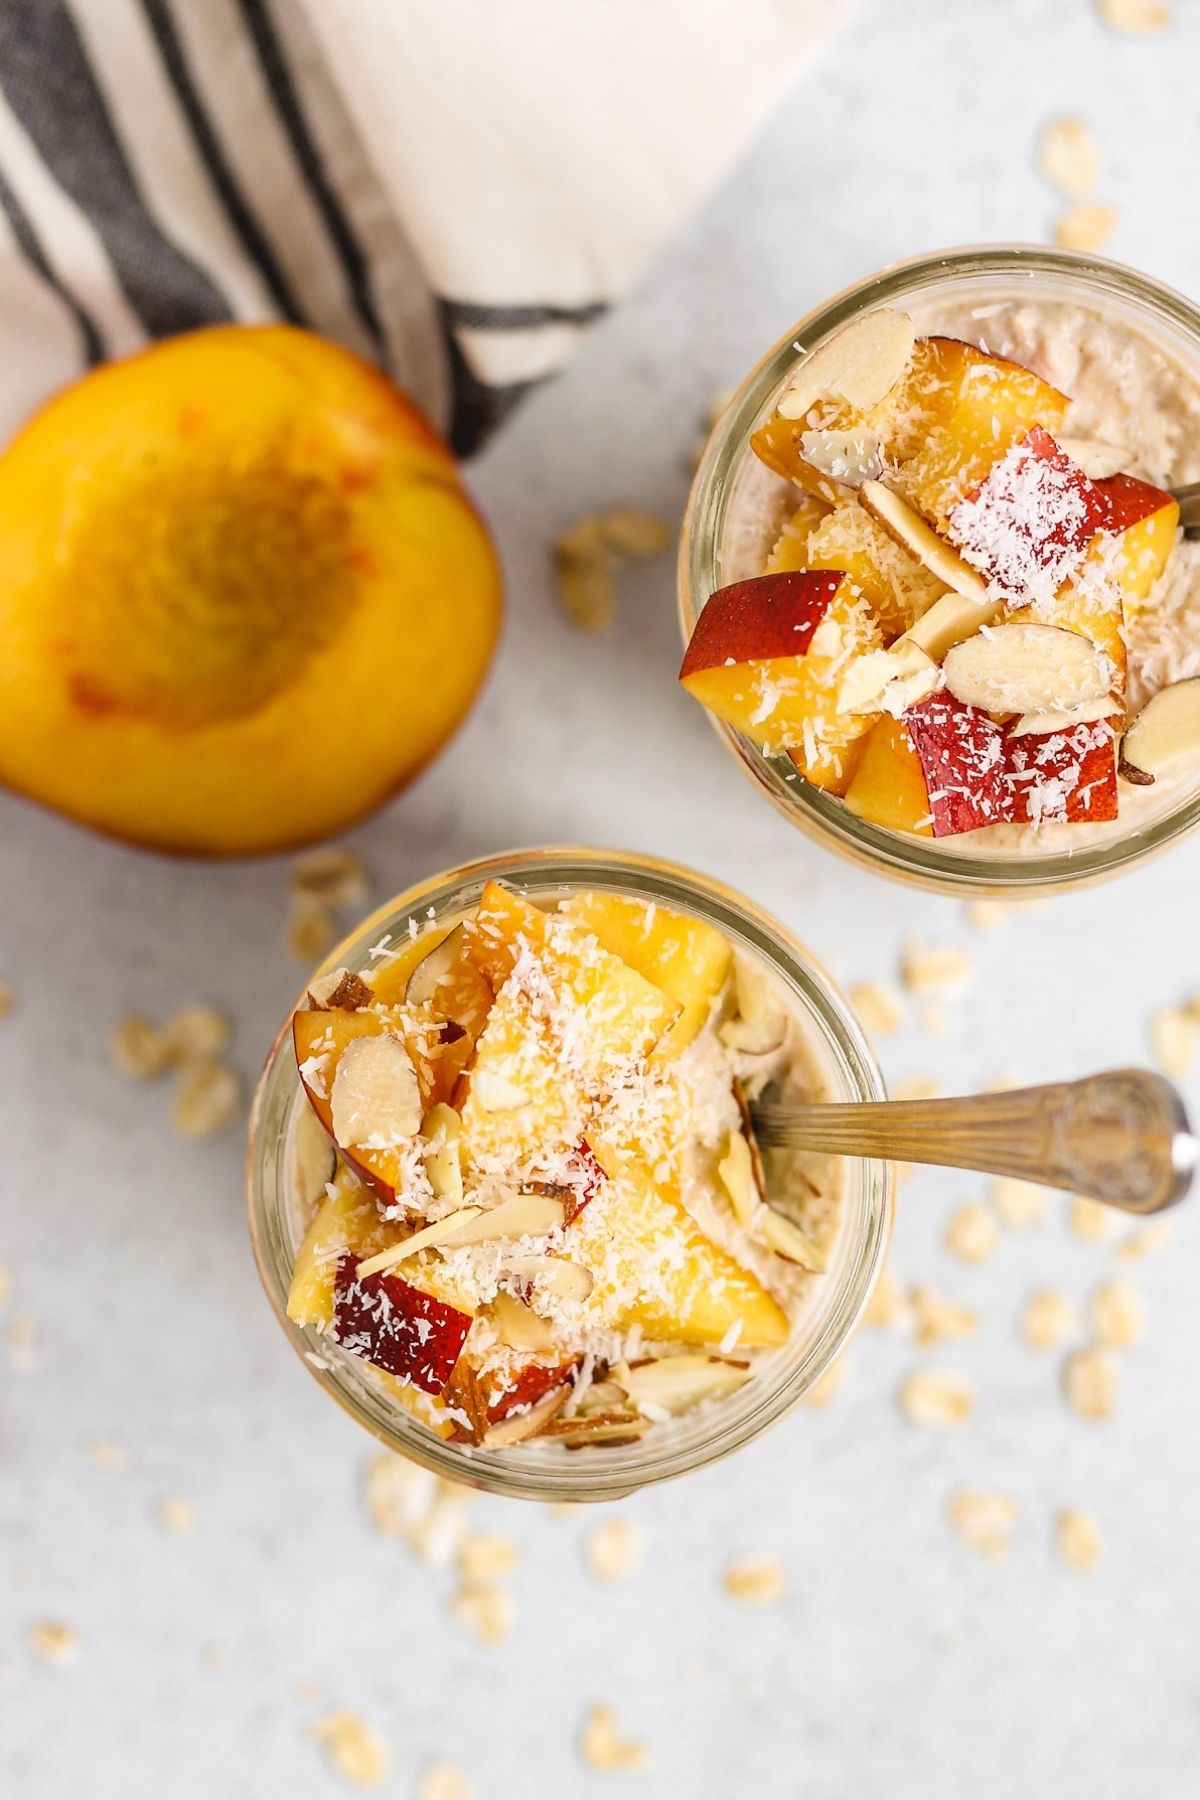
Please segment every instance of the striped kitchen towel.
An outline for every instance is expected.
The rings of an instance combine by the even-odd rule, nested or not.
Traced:
[[[226,320],[287,319],[322,331],[381,363],[468,452],[532,385],[554,371],[741,151],[832,34],[854,0],[0,0],[0,439],[44,396],[90,364],[168,333]]]

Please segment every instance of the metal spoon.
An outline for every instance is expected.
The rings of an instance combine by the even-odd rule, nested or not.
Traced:
[[[1180,505],[1180,521],[1185,537],[1192,538],[1200,537],[1200,483],[1190,483],[1170,490]]]
[[[1161,1076],[1141,1069],[1118,1069],[1071,1082],[966,1097],[912,1101],[787,1105],[765,1102],[751,1106],[751,1121],[760,1145],[808,1149],[945,1166],[1009,1176],[1075,1192],[1135,1214],[1155,1213],[1178,1203],[1189,1190],[1200,1151],[1178,1091]]]

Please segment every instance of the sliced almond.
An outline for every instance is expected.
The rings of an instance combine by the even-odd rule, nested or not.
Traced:
[[[1097,440],[1064,437],[1057,440],[1060,450],[1092,481],[1104,480],[1126,469],[1132,457],[1132,452],[1126,447]]]
[[[650,1422],[635,1413],[616,1410],[585,1416],[555,1417],[546,1428],[543,1434],[568,1447],[594,1442],[607,1442],[633,1440],[644,1434]]]
[[[791,1220],[773,1209],[768,1208],[763,1215],[760,1224],[761,1235],[774,1253],[814,1273],[823,1273],[827,1266],[827,1259],[822,1249]]]
[[[458,1231],[480,1217],[481,1208],[468,1205],[425,1227],[403,1240],[364,1260],[357,1265],[356,1278],[360,1280],[394,1266],[426,1248],[443,1243],[454,1236]]]
[[[489,1069],[478,1069],[470,1073],[470,1092],[484,1112],[493,1113],[516,1110],[531,1103],[531,1097],[527,1091],[497,1072]]]
[[[800,441],[802,459],[819,473],[847,487],[860,488],[864,480],[878,478],[883,470],[883,446],[878,436],[870,431],[817,430],[802,433]]]
[[[344,1147],[359,1145],[378,1134],[388,1140],[414,1137],[420,1128],[422,1116],[419,1083],[414,1065],[403,1043],[390,1033],[352,1040],[338,1060],[330,1096],[332,1130],[336,1142]]]
[[[1132,722],[1122,744],[1122,774],[1144,785],[1186,764],[1200,764],[1200,677],[1193,677],[1163,688],[1148,701]]]
[[[826,398],[840,398],[861,411],[880,403],[904,373],[910,360],[915,340],[915,328],[907,313],[882,308],[853,320],[810,354],[804,355],[780,395],[776,408],[784,418],[803,418],[817,401]]]
[[[1034,734],[1041,735],[1068,731],[1081,724],[1093,723],[1120,712],[1120,705],[1114,701],[1111,695],[1104,695],[1066,711],[1044,713],[1030,712],[1022,715],[1009,730],[1010,737],[1014,737]]]
[[[481,1212],[474,1221],[463,1221],[464,1229],[454,1235],[453,1243],[455,1247],[494,1239],[544,1235],[562,1226],[566,1215],[566,1206],[562,1200],[545,1195],[524,1192],[510,1195],[495,1206]]]
[[[515,1275],[521,1280],[533,1282],[538,1290],[559,1299],[580,1304],[589,1297],[594,1285],[594,1278],[590,1270],[566,1258],[531,1255],[506,1259],[503,1267],[505,1272]]]
[[[749,1142],[740,1130],[730,1132],[724,1155],[718,1164],[718,1175],[728,1196],[739,1225],[748,1228],[754,1216],[760,1199],[756,1186],[752,1154]]]
[[[710,1358],[698,1353],[684,1353],[679,1355],[652,1360],[630,1370],[623,1376],[622,1383],[631,1401],[640,1409],[647,1406],[673,1413],[684,1412],[704,1401],[723,1397],[739,1389],[751,1376],[748,1368]]]
[[[1010,621],[979,633],[950,649],[942,665],[946,687],[958,700],[993,713],[1057,713],[1109,694],[1115,670],[1111,659],[1089,638],[1054,625]],[[1200,705],[1195,716],[1200,744]]]
[[[509,1447],[537,1435],[561,1410],[571,1393],[571,1382],[566,1381],[545,1395],[525,1413],[513,1413],[488,1428],[483,1437],[483,1446],[490,1448]]]
[[[553,1327],[518,1298],[502,1290],[495,1295],[490,1305],[491,1317],[501,1341],[512,1349],[540,1351],[554,1348],[556,1341]]]
[[[995,605],[981,576],[947,543],[934,532],[924,519],[895,492],[878,481],[868,480],[860,488],[860,499],[867,510],[890,536],[957,594],[995,610]],[[930,648],[910,630],[905,635]]]
[[[952,647],[966,640],[999,617],[1003,609],[1003,603],[990,600],[983,604],[976,599],[951,591],[939,597],[891,647],[894,651],[901,643],[910,642],[917,645],[934,661],[940,661]]]
[[[430,950],[413,969],[405,989],[405,1001],[409,1004],[419,1004],[431,1001],[443,978],[457,959],[464,937],[464,927],[460,924]]]
[[[866,652],[854,659],[844,674],[838,687],[836,704],[839,711],[855,715],[881,710],[897,717],[935,691],[942,682],[939,669],[931,657],[911,639],[901,639],[891,648]]]
[[[434,1195],[440,1200],[462,1201],[464,1191],[461,1161],[462,1120],[458,1112],[446,1103],[439,1103],[429,1110],[422,1123],[421,1134],[427,1145],[424,1155],[425,1169]]]

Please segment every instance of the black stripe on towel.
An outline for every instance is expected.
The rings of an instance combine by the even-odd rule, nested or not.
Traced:
[[[229,318],[229,307],[208,276],[165,235],[144,202],[73,21],[61,0],[0,0],[0,82],[14,111],[56,182],[88,217],[104,245],[119,285],[150,336]]]
[[[459,456],[471,455],[510,413],[524,396],[539,384],[540,378],[503,385],[492,385],[481,380],[466,361],[455,337],[448,303],[438,300],[438,313],[449,369],[452,399],[447,434],[452,447]]]
[[[324,168],[323,160],[310,129],[266,0],[238,0],[243,19],[296,162],[342,264],[346,282],[359,318],[374,344],[380,361],[386,357],[386,342],[371,292],[369,266]]]
[[[47,259],[34,227],[0,171],[0,209],[7,217],[15,240],[29,263],[56,294],[74,317],[80,332],[86,362],[90,367],[104,359],[104,346],[97,326],[86,309],[60,279]]]
[[[595,301],[573,306],[523,303],[499,304],[443,299],[439,302],[446,322],[452,330],[468,329],[488,331],[524,330],[559,324],[588,325],[603,317],[610,308],[607,302]]]
[[[190,68],[166,0],[140,0],[165,69],[211,181],[246,252],[258,268],[278,311],[291,322],[300,322],[302,317],[285,275],[249,207],[225,157]]]

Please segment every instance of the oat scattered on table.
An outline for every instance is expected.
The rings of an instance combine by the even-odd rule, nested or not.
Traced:
[[[172,1496],[162,1499],[157,1508],[157,1518],[162,1529],[170,1535],[185,1536],[193,1533],[197,1524],[197,1513],[193,1504],[185,1498],[177,1496]]]
[[[848,996],[851,1006],[867,1034],[874,1037],[890,1035],[899,1029],[904,1021],[904,1010],[899,997],[892,988],[881,982],[864,982],[851,987]]]
[[[472,1490],[446,1480],[396,1454],[388,1452],[371,1456],[366,1464],[363,1485],[364,1500],[373,1524],[382,1534],[404,1543],[418,1558],[432,1567],[447,1568],[455,1561],[468,1530],[469,1510],[474,1498]]]
[[[842,1388],[848,1371],[848,1356],[843,1352],[829,1366],[808,1389],[803,1397],[803,1404],[812,1409],[823,1410],[831,1404]]]
[[[916,1342],[923,1347],[930,1347],[946,1339],[960,1338],[971,1334],[977,1329],[978,1315],[971,1309],[943,1299],[928,1285],[917,1285],[912,1288],[909,1296],[914,1322]]]
[[[422,1774],[414,1791],[414,1800],[477,1800],[478,1790],[462,1768],[449,1761],[443,1760],[429,1766]]]
[[[1170,1221],[1163,1219],[1128,1235],[1116,1248],[1115,1257],[1125,1263],[1137,1262],[1160,1249],[1172,1238],[1173,1227]]]
[[[727,1565],[722,1576],[722,1585],[730,1596],[746,1604],[765,1607],[778,1605],[785,1599],[787,1591],[787,1578],[785,1569],[778,1559],[766,1557],[748,1557],[735,1560]]]
[[[890,1098],[897,1100],[920,1100],[936,1098],[941,1090],[935,1078],[923,1075],[917,1075],[898,1082],[891,1087]]]
[[[1152,36],[1167,30],[1175,21],[1175,7],[1166,0],[1098,0],[1097,11],[1102,21],[1118,32],[1130,36]]]
[[[14,991],[7,982],[0,980],[0,1020],[7,1018],[13,1011],[16,999]]]
[[[596,1704],[592,1706],[585,1716],[579,1738],[579,1748],[582,1759],[596,1770],[610,1771],[641,1768],[647,1766],[648,1758],[644,1745],[621,1737],[618,1732],[614,1712],[609,1706]]]
[[[165,1035],[154,1023],[142,1014],[129,1014],[115,1026],[109,1038],[109,1048],[112,1059],[122,1073],[135,1080],[154,1079],[171,1067],[171,1058]]]
[[[594,1579],[604,1582],[620,1582],[633,1574],[641,1562],[644,1550],[642,1534],[632,1520],[620,1517],[604,1521],[586,1534],[582,1547],[585,1566]]]
[[[323,1745],[333,1767],[341,1777],[353,1786],[368,1788],[380,1786],[389,1776],[391,1769],[391,1756],[387,1745],[378,1732],[360,1714],[343,1708],[313,1722],[309,1729],[313,1737]]]
[[[1088,1346],[1074,1352],[1066,1359],[1062,1373],[1063,1389],[1068,1405],[1082,1418],[1092,1421],[1108,1418],[1115,1409],[1119,1382],[1119,1364],[1107,1349],[1097,1346]]]
[[[211,1058],[184,1065],[172,1098],[171,1119],[176,1134],[190,1140],[202,1140],[221,1134],[233,1125],[239,1114],[242,1101],[242,1085],[240,1076],[228,1065]]]
[[[1149,1036],[1152,1053],[1161,1068],[1171,1076],[1182,1076],[1189,1072],[1195,1060],[1197,1025],[1190,1012],[1185,1007],[1173,1007],[1158,1011],[1150,1021]]]
[[[1127,1348],[1142,1339],[1145,1328],[1145,1311],[1142,1293],[1128,1281],[1114,1278],[1097,1286],[1091,1298],[1090,1317],[1093,1332],[1098,1343],[1111,1348]]]
[[[367,867],[357,855],[339,846],[326,846],[304,854],[293,863],[288,878],[289,891],[296,900],[314,908],[339,910],[364,908],[370,898],[371,882]]]
[[[909,992],[922,996],[948,996],[962,993],[973,983],[976,973],[974,962],[965,949],[954,944],[932,945],[911,938],[905,942],[901,960],[901,978]]]
[[[510,1635],[515,1623],[516,1610],[515,1599],[510,1591],[499,1587],[468,1582],[463,1584],[453,1596],[450,1605],[451,1615],[482,1643],[493,1645],[502,1642]]]
[[[338,930],[334,915],[325,907],[306,902],[292,907],[286,931],[286,947],[296,960],[309,965],[317,963],[336,940]]]
[[[10,1319],[8,1330],[8,1346],[10,1367],[16,1373],[28,1373],[37,1367],[39,1331],[36,1320],[29,1314],[16,1314]]]
[[[1077,1323],[1076,1308],[1066,1296],[1057,1291],[1043,1290],[1031,1294],[1026,1301],[1021,1316],[1020,1328],[1022,1337],[1026,1344],[1035,1349],[1047,1349],[1058,1347],[1075,1328]]]
[[[1103,1242],[1111,1237],[1116,1228],[1117,1216],[1113,1209],[1098,1201],[1082,1197],[1076,1197],[1071,1201],[1068,1211],[1068,1224],[1073,1234],[1083,1241],[1093,1243]]]
[[[6,1266],[0,1262],[0,1308],[4,1305],[10,1297],[12,1289],[11,1276]]]
[[[1078,199],[1094,189],[1100,173],[1101,159],[1099,145],[1087,124],[1079,118],[1063,117],[1051,121],[1043,128],[1038,145],[1038,168],[1050,185],[1067,198]]]
[[[219,1058],[230,1042],[232,1028],[229,1016],[218,1007],[205,1003],[192,1003],[176,1010],[166,1021],[161,1036],[168,1059],[173,1065]]]
[[[457,1564],[459,1573],[465,1582],[481,1584],[502,1580],[513,1572],[517,1565],[519,1553],[516,1542],[504,1534],[493,1532],[476,1532],[464,1537],[458,1548]]]
[[[564,613],[579,629],[591,634],[610,628],[618,605],[617,572],[628,562],[656,557],[669,546],[672,528],[659,516],[629,508],[619,508],[582,518],[556,538],[553,548],[555,577]]]
[[[31,1646],[40,1658],[54,1667],[67,1667],[78,1659],[80,1644],[79,1635],[73,1627],[60,1621],[38,1621],[29,1627],[28,1636]]]
[[[870,1300],[863,1314],[863,1325],[875,1329],[886,1329],[904,1322],[907,1317],[907,1304],[902,1286],[890,1267],[886,1265],[880,1272]]]
[[[83,1447],[84,1453],[96,1467],[108,1473],[125,1473],[131,1464],[128,1452],[121,1446],[97,1437],[89,1437],[84,1442]]]
[[[1004,1225],[1011,1229],[1026,1229],[1040,1225],[1044,1221],[1048,1191],[1035,1184],[1009,1177],[998,1177],[993,1180],[990,1187],[990,1200],[997,1215]]]
[[[944,1236],[945,1247],[961,1260],[971,1263],[982,1262],[993,1253],[998,1242],[999,1232],[995,1215],[987,1205],[981,1202],[970,1202],[958,1208],[948,1222]]]
[[[1011,1547],[1011,1535],[1019,1514],[1019,1504],[1013,1497],[970,1489],[961,1489],[952,1495],[947,1505],[947,1515],[958,1536],[970,1547],[991,1558],[998,1558],[1007,1554]]]
[[[974,1406],[974,1393],[963,1377],[949,1370],[927,1369],[914,1372],[902,1383],[898,1397],[900,1408],[910,1423],[917,1427],[935,1429],[952,1429],[964,1424],[971,1416]]]
[[[1101,249],[1113,235],[1118,222],[1117,214],[1111,207],[1097,203],[1084,201],[1072,206],[1059,216],[1054,223],[1054,240],[1061,247],[1084,252]]]
[[[1064,1562],[1082,1572],[1088,1572],[1095,1568],[1101,1559],[1103,1546],[1099,1525],[1093,1515],[1079,1509],[1067,1508],[1057,1514],[1054,1524],[1054,1540],[1057,1553]]]

